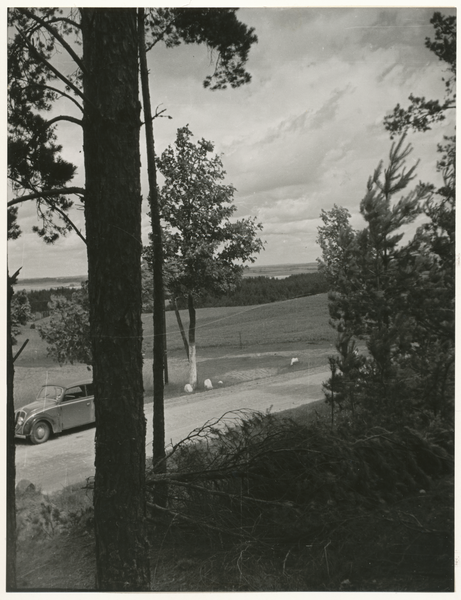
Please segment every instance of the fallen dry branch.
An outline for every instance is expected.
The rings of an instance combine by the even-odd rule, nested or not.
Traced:
[[[207,523],[201,522],[180,513],[147,501],[147,507],[153,510],[161,512],[167,514],[171,516],[175,519],[178,519],[188,523],[190,523],[196,527],[199,526],[217,533],[234,536],[238,537],[242,539],[247,538],[247,534],[228,529],[220,528],[216,526],[211,525]]]
[[[158,474],[154,473],[150,474],[147,483],[148,487],[149,484],[163,481],[172,482],[189,482],[194,480],[209,481],[215,481],[228,479],[253,477],[255,478],[262,477],[262,475],[248,469],[244,470],[238,470],[232,469],[227,471],[225,469],[221,470],[199,471],[193,472],[171,473]]]
[[[234,494],[218,490],[211,489],[186,482],[177,480],[170,480],[173,485],[177,485],[209,494],[223,497],[242,502],[251,502],[283,508],[298,508],[291,502],[283,502],[264,500],[258,498]]]

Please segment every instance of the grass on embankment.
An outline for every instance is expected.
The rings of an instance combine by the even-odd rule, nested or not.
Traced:
[[[293,356],[299,356],[300,362],[294,369],[305,368],[307,359],[310,367],[328,364],[327,355],[334,352],[335,333],[328,324],[327,294],[320,295],[249,307],[226,307],[197,309],[197,332],[196,330],[199,387],[207,377],[214,382],[223,380],[223,386],[285,372],[290,364],[290,357],[282,354],[293,352]],[[27,338],[28,343],[15,363],[15,404],[18,408],[34,400],[41,385],[54,378],[72,381],[88,377],[89,373],[85,365],[65,365],[61,367],[47,356],[46,342],[40,338],[38,330],[26,326],[18,337],[17,350]],[[166,311],[169,384],[165,388],[165,397],[170,398],[182,393],[187,379],[187,360],[175,316],[172,311]],[[144,335],[143,348],[145,355],[145,396],[152,396],[152,376],[149,363],[152,359],[153,333],[152,314],[144,314],[142,318]],[[187,311],[180,311],[187,334],[188,320]]]

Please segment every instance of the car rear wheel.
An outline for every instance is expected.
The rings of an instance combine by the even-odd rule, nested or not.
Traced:
[[[47,422],[43,421],[37,421],[33,426],[30,435],[30,439],[33,444],[40,444],[45,442],[49,439],[51,432],[51,427]]]

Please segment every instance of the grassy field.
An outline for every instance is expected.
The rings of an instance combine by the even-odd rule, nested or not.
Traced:
[[[335,334],[328,324],[327,295],[323,294],[299,299],[249,307],[207,308],[197,310],[197,341],[199,390],[205,379],[211,379],[214,384],[219,380],[225,386],[284,373],[290,369],[290,356],[296,356],[300,360],[295,369],[328,365],[328,355],[333,353]],[[61,367],[47,356],[46,344],[40,337],[37,330],[25,327],[18,337],[18,350],[25,339],[30,339],[27,345],[15,363],[15,404],[17,408],[33,401],[41,385],[54,379],[71,381],[89,376],[86,365],[65,365]],[[165,389],[165,399],[181,395],[187,379],[187,360],[174,313],[170,311],[166,313],[169,382]],[[152,357],[153,337],[152,314],[144,314],[143,318],[144,384],[146,401],[150,401],[152,390]],[[188,327],[188,311],[181,311],[184,327]]]
[[[318,295],[273,303],[246,307],[222,307],[197,309],[197,320],[196,339],[199,352],[208,354],[210,350],[215,354],[217,348],[227,351],[253,351],[284,348],[293,349],[321,343],[333,343],[336,334],[328,324],[329,319],[326,293]],[[183,345],[173,311],[167,311],[166,316],[168,353],[184,352]],[[143,325],[144,337],[143,350],[149,358],[152,354],[152,344],[153,332],[151,315],[143,315]],[[188,326],[188,313],[184,310],[180,314],[186,330]]]

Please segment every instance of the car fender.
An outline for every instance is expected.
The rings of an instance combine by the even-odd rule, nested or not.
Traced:
[[[36,422],[41,421],[45,421],[50,424],[52,429],[53,433],[61,433],[62,429],[61,419],[56,419],[49,415],[45,413],[41,413],[34,415],[26,421],[24,428],[24,435],[29,436],[32,428]]]

